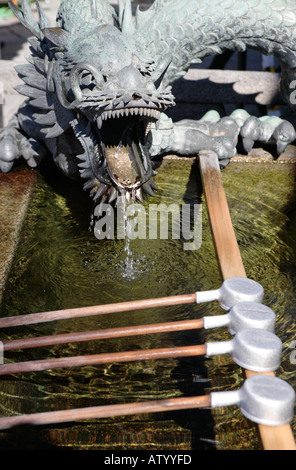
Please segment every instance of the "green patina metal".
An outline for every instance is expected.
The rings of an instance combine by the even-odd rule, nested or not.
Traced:
[[[295,77],[296,56],[295,25],[296,21],[294,3],[290,0],[207,1],[157,0],[144,12],[138,8],[133,18],[131,0],[120,0],[118,8],[114,9],[107,0],[61,1],[54,27],[50,25],[40,3],[36,3],[39,16],[38,22],[32,13],[27,0],[21,0],[22,10],[10,3],[12,9],[17,17],[33,34],[29,64],[17,66],[16,70],[24,82],[17,90],[28,98],[0,135],[0,166],[3,172],[8,172],[17,158],[24,157],[30,167],[35,167],[49,153],[61,171],[69,177],[82,179],[85,190],[89,191],[96,205],[106,201],[113,202],[123,192],[133,193],[140,201],[144,195],[153,195],[156,188],[151,157],[168,152],[191,156],[204,148],[216,151],[223,167],[236,152],[236,147],[240,133],[247,153],[258,142],[276,144],[278,153],[282,153],[295,138],[293,110],[294,104],[293,84]],[[249,47],[274,56],[280,61],[282,69],[282,95],[293,112],[288,119],[269,117],[255,118],[241,111],[226,118],[214,118],[209,114],[200,121],[184,120],[174,123],[166,117],[165,110],[175,104],[170,86],[187,71],[191,64],[201,62],[206,56],[220,54],[226,50],[244,51]]]

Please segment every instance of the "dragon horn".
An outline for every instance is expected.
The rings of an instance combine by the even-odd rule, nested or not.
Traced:
[[[39,2],[38,0],[36,2],[36,7],[38,12],[40,27],[42,29],[47,28],[50,26],[49,21],[45,13],[43,8]]]
[[[19,8],[11,1],[8,2],[9,7],[10,7],[14,14],[25,27],[30,30],[30,31],[33,35],[39,39],[41,39],[41,33],[40,28],[33,15],[31,9],[27,0],[20,0],[22,10]]]
[[[122,27],[123,17],[125,5],[125,0],[118,0],[118,5],[119,9],[118,14],[118,19],[120,27]]]
[[[122,11],[121,16],[122,14],[121,23],[121,28],[123,33],[126,34],[130,35],[134,33],[135,31],[135,27],[133,19],[132,11],[131,0],[125,0],[124,7],[124,9],[122,4],[122,0],[121,0],[120,4],[120,10]]]
[[[93,18],[97,18],[97,5],[96,0],[91,0],[91,13]]]
[[[172,61],[173,58],[171,54],[166,54],[157,66],[154,72],[153,73],[152,78],[154,82],[157,89],[161,86],[162,81],[165,74]]]

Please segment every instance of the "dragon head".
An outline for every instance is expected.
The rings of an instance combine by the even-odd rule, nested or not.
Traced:
[[[81,177],[87,180],[83,187],[90,189],[95,201],[107,201],[111,202],[123,193],[132,194],[141,201],[143,192],[153,195],[153,189],[157,189],[152,177],[154,173],[147,146],[147,138],[151,125],[157,125],[161,113],[175,102],[169,88],[163,88],[162,79],[172,60],[170,55],[165,56],[160,63],[156,64],[143,48],[114,25],[95,23],[91,30],[84,28],[77,34],[71,35],[59,28],[47,28],[43,30],[44,37],[57,47],[64,48],[64,52],[60,54],[60,60],[56,61],[52,76],[60,103],[65,109],[75,111],[75,119],[70,123],[84,150],[78,157]]]

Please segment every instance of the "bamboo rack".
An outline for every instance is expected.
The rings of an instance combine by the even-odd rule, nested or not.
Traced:
[[[223,280],[233,277],[246,277],[246,274],[236,237],[232,223],[217,156],[214,152],[204,151],[199,154],[199,161],[204,191],[215,248]],[[274,427],[258,425],[260,436],[264,450],[296,450],[296,445],[290,425]],[[247,379],[255,373],[245,369],[245,375]],[[275,375],[271,372],[270,375]]]

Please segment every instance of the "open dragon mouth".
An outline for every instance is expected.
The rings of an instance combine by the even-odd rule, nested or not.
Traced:
[[[151,122],[157,122],[161,112],[145,108],[126,108],[128,109],[111,112],[111,120],[109,112],[105,112],[100,118],[102,125],[100,131],[102,145],[100,147],[102,156],[106,161],[107,171],[112,181],[116,187],[126,190],[136,190],[150,180],[153,175],[152,165],[147,151],[145,147],[146,137],[150,129]]]
[[[81,177],[86,180],[83,189],[91,191],[91,195],[96,202],[103,201],[113,202],[119,196],[124,194],[128,197],[132,195],[142,202],[144,193],[154,196],[153,190],[158,189],[152,178],[155,174],[146,145],[147,138],[152,122],[156,125],[160,117],[160,110],[141,107],[137,108],[133,107],[114,111],[105,111],[94,121],[90,122],[84,118],[75,124],[74,130],[84,149],[84,153],[76,157],[81,161],[78,165]]]
[[[84,189],[91,190],[91,195],[96,202],[102,201],[113,202],[119,196],[125,194],[128,198],[131,194],[137,199],[142,202],[146,194],[153,196],[157,187],[152,178],[155,174],[146,144],[148,135],[152,124],[157,127],[161,113],[165,108],[164,104],[149,103],[150,107],[142,105],[144,100],[138,99],[124,108],[106,109],[99,113],[92,108],[84,109],[84,117],[76,124],[75,133],[84,147],[85,153],[76,157],[81,160],[79,164],[81,177],[87,180],[84,185]]]

